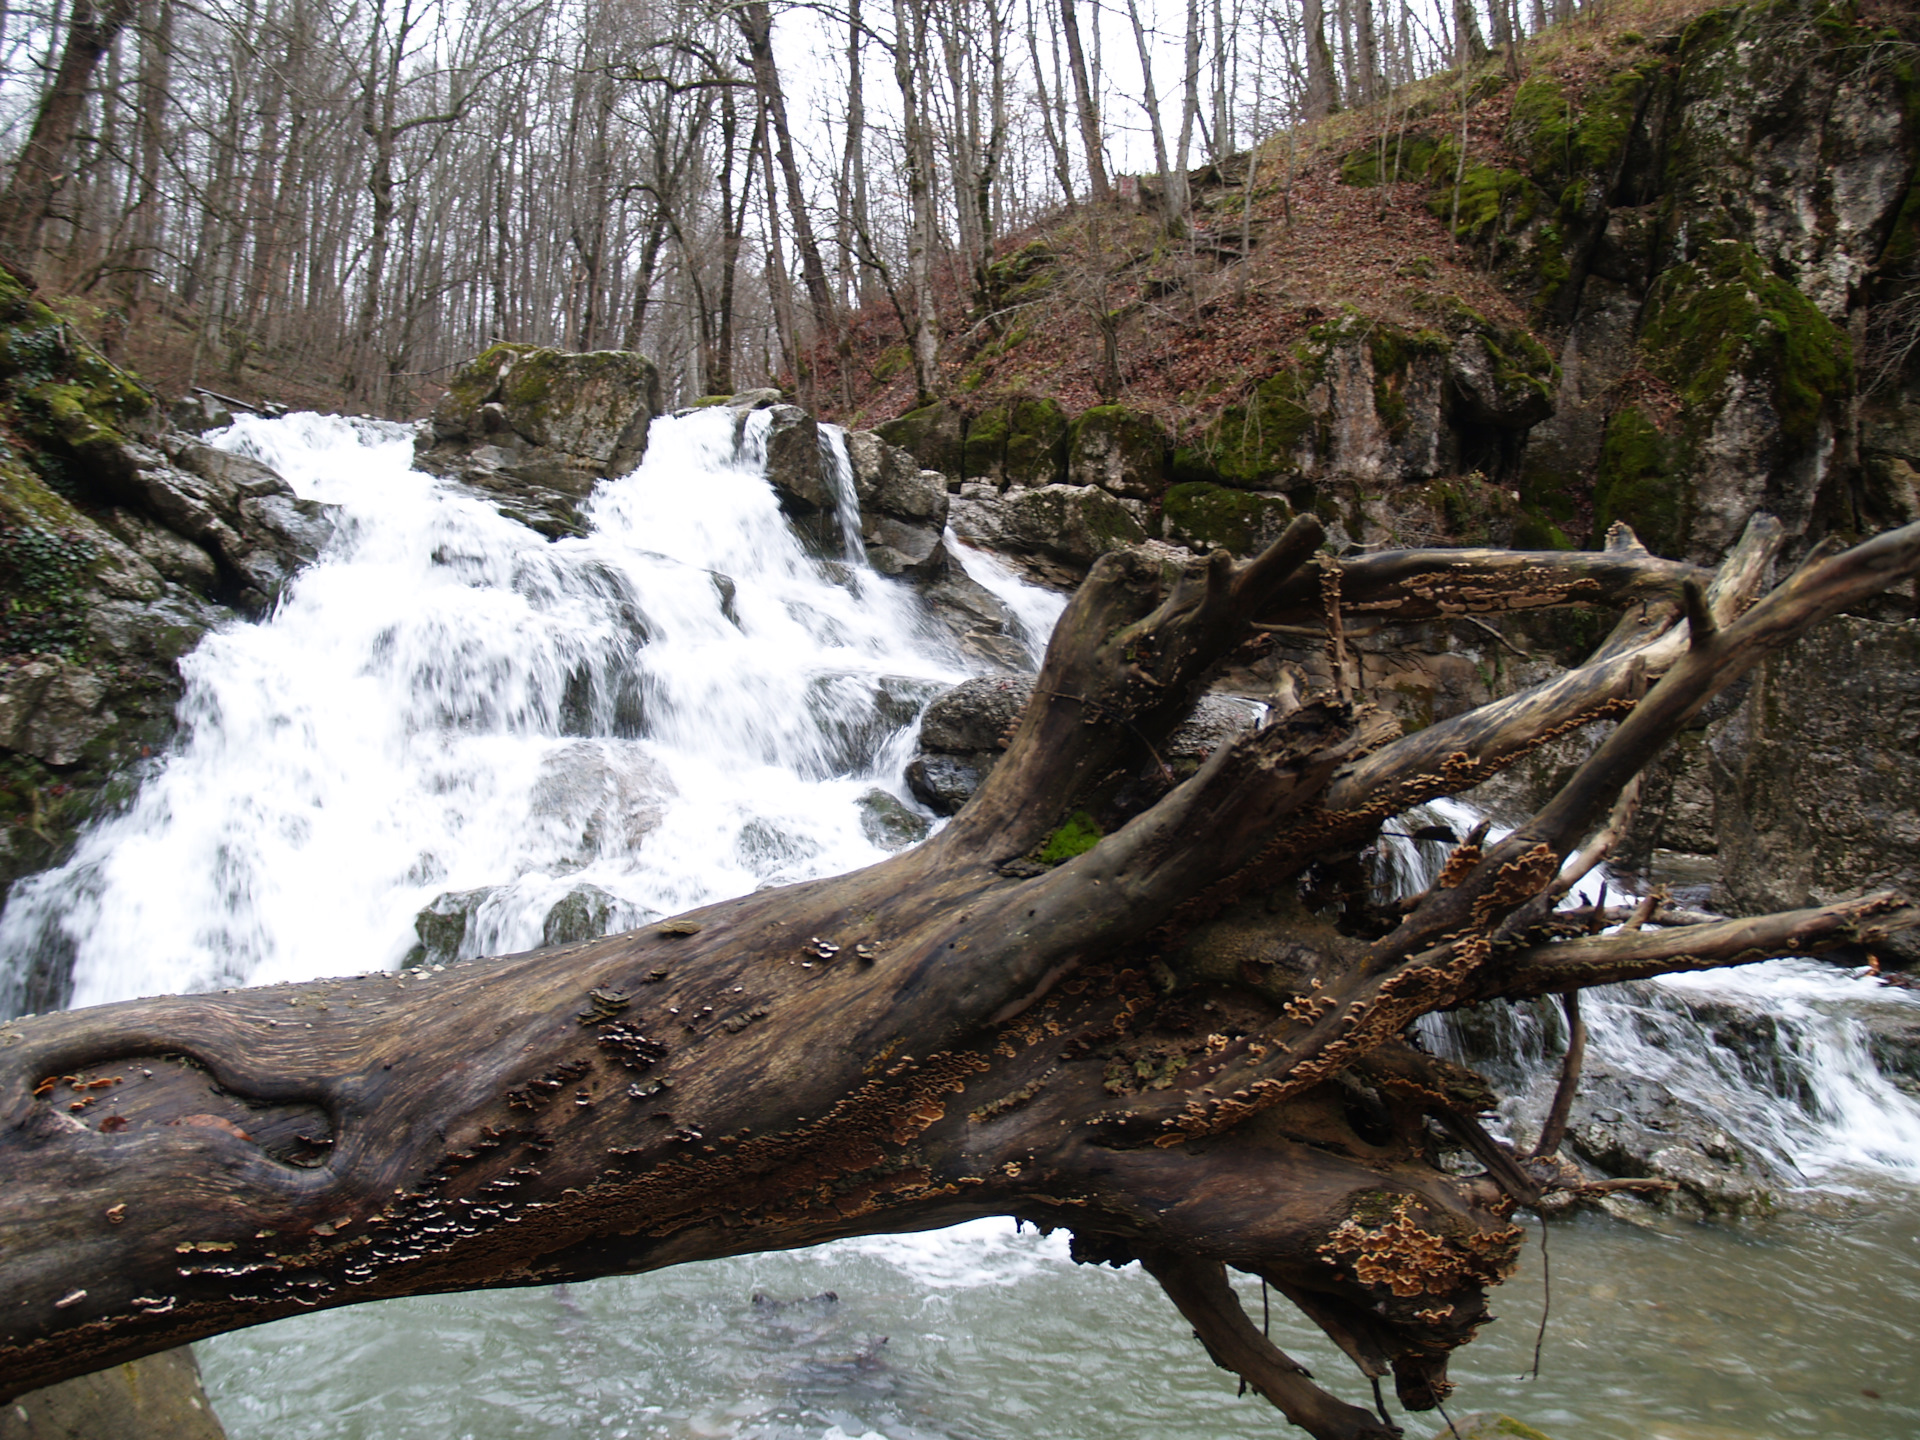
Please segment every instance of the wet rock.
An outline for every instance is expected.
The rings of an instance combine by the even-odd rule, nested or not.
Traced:
[[[566,353],[526,345],[501,343],[490,348],[456,373],[416,443],[415,462],[421,469],[475,486],[497,499],[502,513],[552,538],[586,533],[577,506],[599,480],[629,474],[644,455],[648,425],[659,409],[659,378],[650,360],[627,352]]]
[[[487,886],[463,891],[442,892],[416,915],[415,926],[418,942],[408,953],[402,963],[404,969],[413,969],[424,965],[447,964],[459,958],[473,918],[484,902],[496,893],[498,887]]]
[[[190,1347],[177,1348],[23,1395],[0,1409],[0,1440],[224,1440],[225,1433],[202,1388],[199,1369]]]
[[[954,634],[964,652],[1003,671],[1025,672],[1034,668],[1027,646],[1014,634],[1018,623],[1009,608],[987,589],[970,578],[955,563],[942,579],[921,591],[931,611]]]
[[[1661,1178],[1674,1181],[1679,1188],[1665,1204],[1691,1213],[1718,1216],[1764,1213],[1773,1207],[1771,1191],[1757,1164],[1708,1113],[1684,1101],[1656,1081],[1611,1071],[1603,1065],[1590,1064],[1572,1112],[1567,1137],[1574,1153],[1606,1175]]]
[[[1117,404],[1092,407],[1073,420],[1067,443],[1066,484],[1077,486],[1095,486],[1115,496],[1146,501],[1157,500],[1166,487],[1166,465],[1172,449],[1165,432],[1153,417]]]
[[[946,551],[942,529],[932,525],[916,524],[882,513],[876,513],[863,518],[863,539],[869,563],[880,574],[917,581],[936,582],[946,577],[950,568],[950,557]]]
[[[1817,905],[1889,888],[1920,894],[1920,731],[1920,621],[1887,622],[1841,616],[1768,659],[1756,671],[1748,701],[1712,731],[1708,744],[1723,883],[1722,905],[1737,913],[1756,913]],[[1909,930],[1875,947],[1889,964],[1920,964],[1920,937]]]
[[[818,751],[809,768],[819,779],[870,771],[884,748],[942,688],[939,682],[912,677],[846,673],[816,677],[809,685],[805,703],[818,737]]]
[[[553,946],[593,939],[626,927],[632,907],[611,892],[595,885],[585,884],[576,887],[550,908],[543,921],[541,945]]]
[[[1552,1440],[1545,1433],[1525,1423],[1496,1412],[1477,1412],[1451,1419],[1451,1430],[1443,1429],[1439,1434],[1451,1440]]]
[[[1095,487],[1048,485],[1033,489],[1015,489],[997,497],[964,495],[953,502],[950,517],[954,530],[964,539],[989,549],[1036,552],[1084,572],[1100,555],[1145,541],[1147,534],[1140,520],[1122,501]]]
[[[659,825],[667,799],[677,793],[668,774],[637,742],[591,738],[562,745],[544,758],[528,799],[528,824],[543,834],[555,865],[584,865],[599,857],[632,854]]]
[[[812,416],[795,406],[779,404],[772,406],[772,419],[766,442],[766,474],[788,512],[805,516],[817,514],[835,515],[839,501],[824,466],[818,426]]]
[[[1860,1016],[1866,1029],[1868,1046],[1877,1068],[1895,1085],[1911,1094],[1920,1095],[1920,1014],[1909,1016],[1869,1013]]]
[[[942,816],[956,814],[978,788],[990,764],[985,767],[968,757],[939,754],[926,754],[914,757],[906,769],[906,779],[914,797]]]
[[[861,509],[878,509],[908,519],[928,520],[945,516],[944,501],[936,509],[931,496],[925,495],[921,467],[909,451],[889,444],[876,431],[849,431],[844,439]],[[945,485],[938,487],[944,497]]]
[[[1002,750],[1031,697],[1035,683],[1033,676],[976,678],[942,693],[929,705],[921,721],[919,741],[923,749],[955,755]]]
[[[879,848],[891,851],[903,850],[925,839],[932,828],[930,821],[889,792],[876,788],[865,793],[859,800],[861,830],[868,840]]]
[[[58,767],[76,764],[90,742],[117,723],[117,716],[107,707],[108,685],[100,676],[79,666],[56,659],[38,658],[16,666],[0,666],[0,746]]]
[[[288,579],[317,556],[333,532],[333,507],[298,498],[282,478],[260,462],[222,452],[191,439],[163,436],[161,450],[131,441],[122,444],[116,487],[127,508],[154,522],[215,560],[215,579],[204,593],[250,613],[263,613],[278,597]],[[192,559],[174,547],[174,566],[184,575],[195,569]]]

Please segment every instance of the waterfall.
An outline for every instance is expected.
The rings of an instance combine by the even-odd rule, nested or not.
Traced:
[[[290,980],[399,964],[417,944],[414,917],[431,905],[450,929],[446,954],[498,953],[635,923],[753,889],[864,866],[926,829],[900,780],[919,708],[973,668],[911,589],[855,564],[819,560],[792,531],[762,474],[767,416],[708,411],[655,421],[644,464],[587,501],[591,534],[551,543],[501,515],[479,494],[412,470],[409,427],[312,415],[238,421],[217,443],[273,465],[301,495],[340,507],[337,537],[263,624],[224,627],[186,658],[179,742],[125,811],[85,835],[68,864],[19,884],[0,923],[0,952],[15,959],[56,948],[72,955],[75,1005],[149,993]],[[843,496],[853,503],[843,439],[829,431]]]
[[[1770,1181],[1781,1187],[1845,1185],[1850,1171],[1920,1184],[1920,1104],[1889,1082],[1874,1064],[1864,1017],[1876,1010],[1899,1017],[1920,1017],[1920,998],[1863,982],[1860,972],[1806,959],[1784,959],[1743,967],[1670,976],[1582,992],[1590,1065],[1659,1086],[1696,1111],[1712,1117]],[[1420,1034],[1432,1050],[1482,1070],[1506,1097],[1503,1119],[1536,1124],[1553,1090],[1566,1040],[1565,1023],[1555,1005],[1494,1003],[1469,1014],[1423,1016]],[[1463,837],[1483,815],[1463,800],[1445,798],[1392,821],[1376,855],[1375,882],[1383,892],[1407,896],[1430,886],[1451,847],[1445,841],[1411,839],[1423,826],[1442,826]],[[1615,904],[1636,896],[1635,887],[1602,868],[1575,887],[1566,904],[1592,903],[1604,888]]]

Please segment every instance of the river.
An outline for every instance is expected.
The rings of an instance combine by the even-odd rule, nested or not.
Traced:
[[[323,416],[241,421],[218,442],[273,464],[302,496],[339,506],[336,538],[263,623],[216,631],[187,659],[180,739],[124,812],[87,834],[66,866],[20,884],[0,922],[0,952],[17,974],[32,954],[71,957],[77,1005],[164,991],[286,980],[407,962],[423,908],[458,922],[434,931],[447,956],[528,949],[581,915],[617,928],[749,890],[869,864],[921,826],[901,778],[918,708],[975,668],[910,592],[858,564],[812,555],[786,524],[759,470],[764,416],[737,438],[727,411],[656,421],[644,465],[595,492],[590,536],[548,543],[465,491],[410,469],[410,430]],[[1205,1440],[1287,1428],[1210,1364],[1142,1273],[1072,1266],[1062,1238],[987,1220],[941,1233],[854,1241],[570,1287],[401,1301],[299,1317],[202,1343],[208,1388],[233,1440],[647,1436],[787,1440]],[[1594,1052],[1704,1103],[1774,1171],[1789,1202],[1772,1218],[1724,1224],[1586,1216],[1551,1224],[1552,1312],[1538,1378],[1528,1379],[1543,1295],[1537,1225],[1520,1272],[1495,1299],[1501,1319],[1456,1361],[1457,1413],[1505,1409],[1563,1440],[1892,1440],[1920,1433],[1920,1108],[1872,1069],[1857,1021],[1862,1006],[1916,1003],[1808,961],[1625,989],[1590,1002]],[[1036,653],[1061,604],[981,555],[961,552],[970,572],[1014,608]],[[1274,1337],[1352,1399],[1364,1392],[1344,1361],[1277,1304]],[[1554,1038],[1519,1020],[1502,1084],[1521,1093],[1546,1084]],[[1758,1063],[1715,1046],[1707,1014],[1764,1018],[1775,1044]],[[1410,1435],[1446,1434],[1433,1417],[1410,1417]]]

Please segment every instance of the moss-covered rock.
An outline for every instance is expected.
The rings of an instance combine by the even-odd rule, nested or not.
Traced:
[[[1254,493],[1204,482],[1184,482],[1170,487],[1163,500],[1163,521],[1166,538],[1202,553],[1220,548],[1243,557],[1258,553],[1276,540],[1295,516],[1292,506],[1279,496]]]
[[[1748,243],[1725,239],[1706,245],[1695,261],[1671,267],[1655,282],[1641,339],[1655,373],[1674,386],[1691,406],[1708,409],[1721,399],[1731,377],[1744,377],[1768,387],[1784,440],[1801,447],[1813,440],[1818,421],[1850,393],[1854,375],[1849,337],[1793,285],[1772,271]]]
[[[1146,501],[1158,500],[1166,486],[1170,445],[1165,431],[1151,415],[1118,404],[1092,407],[1074,419],[1067,435],[1067,483],[1079,486],[1093,485],[1120,497]]]
[[[873,427],[883,440],[912,454],[921,468],[936,470],[957,479],[966,474],[962,451],[968,428],[965,419],[956,408],[944,402],[935,402]]]
[[[1229,406],[1197,437],[1176,449],[1171,465],[1172,479],[1188,482],[1209,482],[1247,489],[1269,488],[1276,480],[1299,475],[1328,441],[1324,418],[1309,407],[1309,391],[1321,378],[1325,355],[1303,350],[1293,364],[1284,366],[1254,386],[1243,402]]]
[[[1008,484],[1029,487],[1062,483],[1067,477],[1069,420],[1059,401],[1049,398],[1015,400],[1008,408],[1003,473]]]

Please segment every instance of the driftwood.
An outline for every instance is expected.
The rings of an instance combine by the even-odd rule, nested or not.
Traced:
[[[1259,1274],[1319,1324],[1368,1378],[1391,1375],[1408,1409],[1444,1398],[1448,1354],[1471,1338],[1522,1240],[1511,1213],[1563,1181],[1554,1162],[1513,1155],[1474,1120],[1493,1098],[1478,1075],[1420,1052],[1408,1028],[1421,1014],[1491,997],[1532,995],[1864,941],[1920,917],[1897,895],[1779,916],[1600,934],[1552,909],[1564,860],[1593,863],[1638,772],[1709,698],[1809,626],[1920,568],[1920,524],[1814,558],[1756,602],[1779,532],[1760,520],[1716,574],[1653,558],[1624,534],[1603,554],[1430,551],[1323,562],[1309,518],[1250,563],[1131,550],[1101,560],[1060,621],[1030,705],[981,792],[931,841],[865,871],[734,899],[624,936],[443,968],[119,1004],[0,1025],[0,1398],[209,1334],[297,1312],[408,1294],[565,1281],[1003,1213],[1072,1231],[1077,1259],[1146,1264],[1215,1356],[1321,1440],[1398,1434],[1384,1419],[1324,1392],[1241,1315],[1222,1267]],[[1141,795],[1138,774],[1220,665],[1260,625],[1319,626],[1338,651],[1342,618],[1477,615],[1571,602],[1621,607],[1623,620],[1591,661],[1546,685],[1410,735],[1345,687],[1282,707],[1176,787]],[[1390,816],[1475,783],[1551,738],[1603,717],[1619,724],[1551,802],[1504,840],[1460,842],[1431,893],[1391,907],[1372,901],[1360,857]],[[1104,839],[1062,863],[1039,864],[1046,842],[1081,810],[1103,824]],[[1443,1134],[1478,1155],[1486,1173],[1461,1178],[1439,1164]]]

